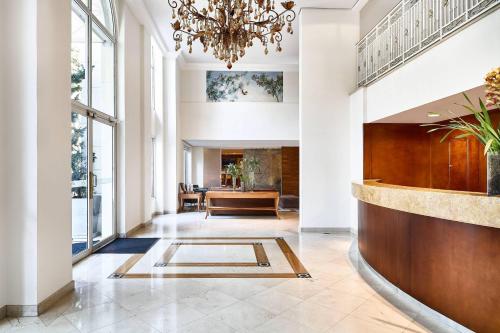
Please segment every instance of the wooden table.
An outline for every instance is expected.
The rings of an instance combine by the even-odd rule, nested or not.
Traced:
[[[208,191],[206,194],[206,215],[205,219],[214,211],[226,211],[224,212],[233,211],[237,212],[260,211],[267,211],[274,212],[277,218],[279,218],[278,212],[279,198],[279,192],[275,191],[259,191],[251,192],[229,191]]]

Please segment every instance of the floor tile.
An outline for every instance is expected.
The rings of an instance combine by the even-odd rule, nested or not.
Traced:
[[[366,321],[353,316],[349,316],[338,322],[335,326],[327,331],[329,333],[380,333],[403,332],[403,329],[398,327],[394,327],[390,325],[387,325],[381,322],[380,323],[373,321]]]
[[[247,302],[262,308],[274,314],[279,314],[301,302],[302,300],[299,298],[272,289],[267,291],[257,294],[245,300]]]
[[[178,330],[178,333],[237,333],[236,329],[233,328],[219,321],[214,320],[209,318],[203,318],[196,321]]]
[[[161,332],[156,329],[135,317],[133,317],[115,324],[110,325],[94,331],[91,333],[157,333]]]
[[[261,325],[267,321],[275,317],[272,313],[256,306],[241,301],[216,312],[210,316],[213,320],[221,321],[232,328],[237,329],[249,330]]]
[[[283,317],[277,317],[270,320],[263,325],[256,328],[253,331],[257,333],[282,333],[286,332],[287,333],[310,333],[321,332],[319,331],[314,331],[309,327],[290,320]]]
[[[5,331],[11,333],[49,333],[78,333],[79,331],[76,327],[71,324],[66,318],[60,317],[55,320],[49,325],[45,326],[42,322],[38,322],[35,324],[20,326],[15,326],[10,329],[12,330]]]
[[[302,325],[307,326],[311,329],[317,331],[323,331],[331,327],[347,315],[346,313],[340,312],[336,312],[330,309],[313,303],[308,301],[304,301],[291,309],[283,313],[281,317],[297,322]]]
[[[363,303],[366,302],[366,299],[361,297],[352,295],[335,289],[328,289],[323,291],[308,299],[308,302],[321,305],[329,308],[337,312],[349,314],[357,308]]]
[[[108,303],[101,305],[64,315],[76,328],[85,333],[122,321],[132,316],[131,313],[118,305],[113,303]]]
[[[381,302],[367,301],[360,306],[350,314],[354,317],[368,321],[387,325],[396,329],[400,329],[402,331],[411,325],[414,319],[399,311],[393,307]]]
[[[182,304],[174,303],[170,303],[170,304],[140,313],[136,316],[141,320],[161,332],[172,332],[177,330],[184,326],[205,316],[203,313]]]
[[[179,298],[179,303],[184,304],[193,308],[202,313],[207,314],[217,311],[217,310],[228,306],[239,301],[237,299],[226,294],[215,290],[209,290],[205,292],[197,295],[189,296],[183,298]]]

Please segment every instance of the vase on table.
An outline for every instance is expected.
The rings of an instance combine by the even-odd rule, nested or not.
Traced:
[[[493,153],[491,152],[487,154],[487,194],[491,196],[500,195],[500,152]]]
[[[255,173],[252,171],[248,173],[249,187],[250,191],[253,191],[255,187]]]
[[[240,187],[242,192],[245,192],[246,190],[245,182],[243,181],[241,181],[241,183]]]
[[[237,190],[236,189],[237,183],[237,179],[236,177],[232,177],[232,183],[233,191]]]

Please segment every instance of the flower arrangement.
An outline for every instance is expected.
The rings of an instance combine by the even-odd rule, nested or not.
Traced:
[[[486,95],[486,106],[490,107],[500,105],[500,67],[497,67],[489,72],[485,77]]]

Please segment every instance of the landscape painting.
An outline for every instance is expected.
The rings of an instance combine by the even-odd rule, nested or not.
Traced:
[[[207,102],[283,102],[283,72],[269,72],[247,71],[207,71],[206,76],[206,84]]]

